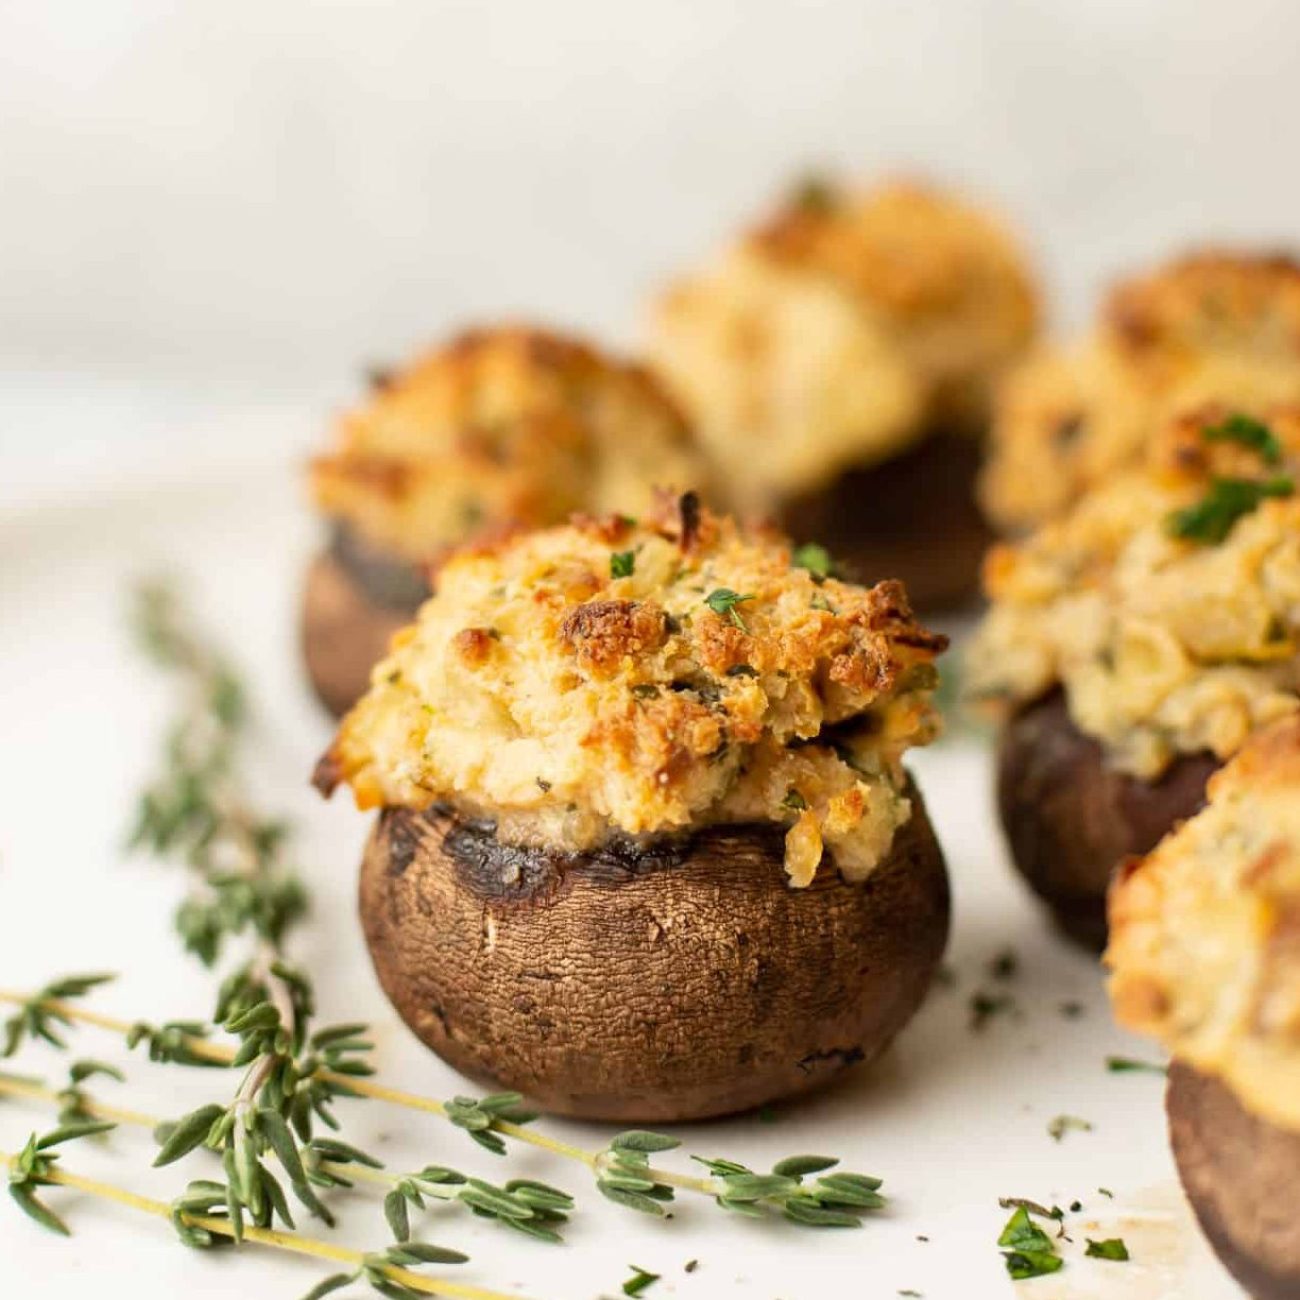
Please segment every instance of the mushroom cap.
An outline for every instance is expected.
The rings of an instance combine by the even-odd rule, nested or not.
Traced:
[[[899,832],[888,859],[862,884],[823,869],[807,889],[790,889],[783,870],[780,832],[771,826],[716,827],[679,839],[569,854],[502,844],[487,825],[464,822],[445,809],[383,811],[370,837],[361,872],[360,915],[380,983],[405,1021],[425,1044],[475,1081],[517,1091],[550,1112],[618,1122],[681,1122],[743,1110],[810,1090],[882,1052],[920,1005],[945,948],[950,913],[944,861],[918,793],[912,788],[913,815]]]

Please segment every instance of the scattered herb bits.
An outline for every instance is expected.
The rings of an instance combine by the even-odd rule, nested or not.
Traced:
[[[1093,1124],[1089,1121],[1073,1115],[1062,1114],[1052,1118],[1047,1127],[1048,1134],[1056,1141],[1060,1142],[1067,1132],[1073,1131],[1084,1132],[1092,1132]]]
[[[1057,1253],[1054,1241],[1034,1223],[1024,1205],[1020,1205],[1014,1212],[998,1238],[998,1245],[1005,1248],[1002,1253],[1009,1276],[1014,1280],[1026,1280],[1058,1271],[1064,1262]]]
[[[1267,465],[1278,465],[1282,459],[1282,445],[1266,424],[1242,413],[1234,413],[1219,424],[1202,428],[1201,435],[1206,442],[1235,442],[1256,452]]]
[[[1168,531],[1175,537],[1207,545],[1216,545],[1224,541],[1239,519],[1255,510],[1265,499],[1290,497],[1294,491],[1293,480],[1285,475],[1261,481],[1235,478],[1216,478],[1200,501],[1170,513],[1167,522]]]
[[[749,632],[747,627],[737,610],[737,605],[755,600],[754,595],[740,594],[728,588],[717,588],[704,597],[704,602],[717,616],[726,618],[742,631]]]
[[[625,1296],[639,1296],[660,1279],[660,1275],[646,1270],[634,1265],[630,1265],[633,1275],[623,1283],[622,1291]]]
[[[627,578],[633,575],[635,567],[635,552],[629,551],[611,553],[610,560],[610,574],[613,579]]]
[[[1123,1239],[1115,1238],[1098,1241],[1087,1238],[1086,1255],[1089,1257],[1118,1262],[1126,1262],[1130,1260],[1130,1255]]]

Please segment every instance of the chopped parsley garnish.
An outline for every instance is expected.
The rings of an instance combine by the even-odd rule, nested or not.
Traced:
[[[1204,428],[1200,434],[1206,442],[1232,441],[1256,451],[1267,465],[1275,465],[1281,462],[1283,449],[1278,439],[1265,424],[1242,413],[1236,413],[1226,418],[1222,423]]]
[[[1130,1261],[1130,1255],[1123,1239],[1116,1238],[1098,1241],[1087,1238],[1086,1255],[1090,1257],[1121,1262]]]
[[[740,594],[728,588],[717,588],[705,597],[704,602],[717,616],[727,618],[737,627],[748,633],[748,629],[736,609],[736,605],[756,599],[752,594]]]
[[[789,811],[801,812],[808,809],[808,802],[792,785],[787,791],[781,806]]]
[[[1059,1143],[1067,1131],[1084,1131],[1089,1132],[1093,1130],[1093,1126],[1091,1122],[1073,1115],[1061,1114],[1052,1119],[1047,1126],[1048,1134]]]
[[[816,543],[806,543],[796,547],[792,554],[792,561],[795,566],[806,570],[812,574],[815,579],[822,580],[832,575],[833,561],[826,548]]]
[[[728,668],[725,675],[732,678],[739,677],[745,677],[756,678],[760,676],[759,672],[753,667],[746,663],[737,663]]]
[[[624,1295],[636,1297],[640,1295],[655,1282],[659,1280],[660,1275],[649,1272],[634,1265],[630,1265],[633,1271],[633,1276],[623,1283],[622,1290]]]
[[[998,1239],[998,1245],[1007,1248],[1002,1252],[1008,1273],[1014,1281],[1042,1276],[1059,1270],[1063,1264],[1052,1239],[1033,1222],[1023,1204],[1015,1210]]]
[[[1163,1065],[1120,1056],[1107,1056],[1106,1061],[1106,1068],[1109,1073],[1152,1073],[1162,1075],[1167,1075],[1167,1067]]]
[[[1008,981],[1014,978],[1018,971],[1019,965],[1018,956],[1014,949],[1008,948],[1002,950],[991,959],[988,969],[990,975],[993,979],[1001,981]]]
[[[1167,529],[1173,536],[1209,545],[1216,545],[1224,541],[1238,520],[1253,511],[1267,498],[1286,498],[1294,493],[1294,481],[1286,475],[1260,481],[1236,478],[1215,478],[1206,494],[1200,501],[1171,513],[1166,520]]]
[[[980,1032],[992,1018],[1000,1014],[1010,1014],[1016,1010],[1016,1001],[1010,994],[992,994],[981,990],[972,995],[969,1002],[971,1015],[970,1026],[973,1031]]]
[[[621,552],[613,552],[610,556],[610,576],[615,579],[629,577],[633,574],[635,565],[635,552],[630,550]]]

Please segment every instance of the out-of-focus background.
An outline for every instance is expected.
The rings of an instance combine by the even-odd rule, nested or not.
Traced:
[[[394,358],[468,318],[527,314],[634,343],[644,299],[676,268],[694,261],[791,177],[810,169],[913,170],[964,183],[1001,205],[1033,240],[1052,290],[1057,321],[1079,318],[1114,271],[1195,237],[1288,242],[1300,226],[1300,181],[1291,138],[1300,103],[1300,7],[1291,0],[832,0],[815,3],[710,0],[333,3],[305,0],[112,0],[0,4],[0,440],[6,492],[105,474],[133,460],[307,444],[318,421],[349,395],[364,364]]]

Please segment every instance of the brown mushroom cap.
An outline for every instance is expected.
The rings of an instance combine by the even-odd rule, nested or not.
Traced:
[[[318,555],[309,566],[302,596],[300,636],[302,651],[311,684],[322,703],[333,715],[341,717],[368,688],[371,668],[387,654],[392,636],[415,616],[421,599],[413,593],[401,600],[390,582],[384,590],[336,546]],[[408,588],[416,585],[418,574],[409,566],[393,561],[391,567],[402,569]]]
[[[1260,1119],[1248,1112],[1222,1082],[1177,1061],[1171,1067],[1166,1101],[1171,1141],[1181,1180],[1205,1234],[1227,1268],[1256,1300],[1293,1300],[1300,1295],[1300,1221],[1295,1214],[1295,1199],[1300,1186],[1300,1134]]]
[[[1106,893],[1114,868],[1128,856],[1148,853],[1177,823],[1196,813],[1205,804],[1205,784],[1219,763],[1208,753],[1178,757],[1158,780],[1148,781],[1116,771],[1108,764],[1101,744],[1081,731],[1070,718],[1064,694],[1059,689],[1019,711],[1004,729],[998,753],[997,798],[1000,817],[1015,865],[1038,895],[1048,903],[1063,931],[1083,944],[1100,949],[1106,941]]]
[[[979,440],[967,434],[935,431],[914,446],[877,465],[848,470],[834,482],[786,502],[779,515],[783,529],[794,538],[819,541],[860,580],[870,584],[888,576],[902,581],[913,607],[922,612],[957,608],[977,595],[982,557],[993,536],[973,496],[981,455]]]
[[[817,1087],[882,1051],[917,1010],[940,960],[948,933],[949,893],[943,858],[918,793],[911,788],[912,814],[884,860],[863,884],[849,884],[825,866],[805,890],[788,887],[779,826],[716,827],[648,848],[623,845],[571,856],[502,844],[488,825],[468,823],[445,811],[384,810],[368,843],[361,874],[360,914],[380,982],[404,1020],[428,1046],[475,1081],[520,1092],[549,1112],[617,1122],[676,1122],[740,1111]]]

